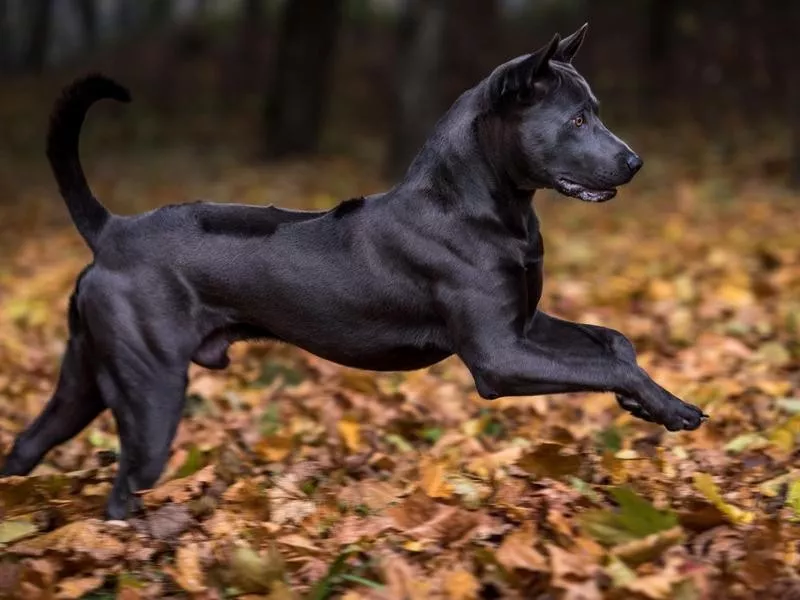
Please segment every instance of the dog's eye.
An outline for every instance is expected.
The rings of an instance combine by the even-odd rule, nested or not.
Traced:
[[[576,127],[580,127],[584,125],[585,121],[585,117],[581,114],[573,118],[572,122]]]

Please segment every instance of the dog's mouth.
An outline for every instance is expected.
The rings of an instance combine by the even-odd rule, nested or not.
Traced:
[[[567,196],[574,197],[587,202],[594,202],[598,203],[607,201],[613,198],[617,192],[616,188],[600,189],[593,189],[565,178],[559,176],[554,183],[554,188],[559,192]]]

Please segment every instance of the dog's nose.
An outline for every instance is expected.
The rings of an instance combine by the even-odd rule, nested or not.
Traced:
[[[626,163],[628,168],[632,174],[636,173],[642,168],[643,162],[641,158],[635,153],[632,153],[627,156]]]

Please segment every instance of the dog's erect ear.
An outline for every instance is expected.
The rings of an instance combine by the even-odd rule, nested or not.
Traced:
[[[588,23],[584,23],[577,31],[565,38],[558,44],[558,47],[553,57],[554,59],[562,62],[571,63],[581,46],[585,38],[588,28]]]
[[[506,65],[493,74],[490,81],[492,97],[495,102],[503,102],[513,99],[524,101],[531,101],[535,96],[537,79],[541,78],[549,68],[549,61],[558,50],[561,39],[559,34],[555,34],[549,43],[525,58]]]

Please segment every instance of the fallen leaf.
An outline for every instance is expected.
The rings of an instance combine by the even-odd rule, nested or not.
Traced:
[[[347,450],[352,453],[358,452],[362,449],[361,430],[361,426],[359,422],[353,419],[343,419],[337,422],[337,428]]]
[[[534,533],[530,523],[526,523],[519,531],[513,532],[504,538],[496,552],[496,559],[504,568],[510,571],[516,569],[538,572],[546,572],[548,568],[547,561],[543,555],[534,548]]]
[[[474,576],[470,572],[463,569],[458,569],[444,574],[444,586],[447,596],[451,600],[473,600],[477,599],[480,588],[480,584]]]
[[[55,596],[57,600],[73,600],[85,597],[89,593],[103,585],[105,578],[99,575],[74,577],[62,579],[58,582]]]
[[[725,502],[711,476],[707,473],[695,473],[693,479],[695,489],[701,493],[708,501],[725,515],[733,524],[742,525],[751,523],[756,516],[752,513],[744,510],[729,503]]]
[[[596,509],[588,511],[579,516],[579,523],[584,530],[601,543],[611,546],[625,543],[645,537],[649,535],[674,528],[678,523],[676,514],[670,511],[663,511],[656,508],[649,502],[627,487],[619,487],[609,490],[620,507],[615,510]]]
[[[184,590],[190,593],[199,593],[204,591],[208,588],[205,583],[204,570],[201,564],[199,553],[199,548],[197,544],[190,544],[190,545],[178,547],[175,554],[175,563],[174,567],[165,567],[165,571],[170,574],[177,584]]]
[[[13,542],[29,536],[37,532],[38,528],[34,523],[28,520],[17,519],[15,520],[7,520],[0,522],[0,544],[5,544]]]
[[[634,540],[615,546],[611,551],[611,556],[619,559],[630,565],[635,566],[655,559],[670,547],[682,543],[686,537],[682,528],[678,526],[667,530],[652,534],[640,539]]]
[[[145,506],[152,507],[168,501],[179,503],[186,502],[200,495],[216,478],[213,465],[209,465],[186,477],[171,480],[142,495]]]
[[[90,558],[99,563],[108,563],[120,558],[124,555],[125,547],[119,540],[104,532],[103,522],[93,519],[70,523],[60,528],[32,539],[19,542],[8,548],[7,552],[14,554],[28,556],[42,556],[48,553],[54,553],[66,555],[80,554]]]
[[[269,592],[274,583],[278,582],[284,577],[285,565],[280,553],[275,546],[271,545],[263,555],[246,546],[239,546],[233,551],[227,571],[230,582],[243,592],[258,593],[265,593]]]
[[[559,478],[578,474],[582,463],[582,457],[572,449],[559,443],[551,442],[543,442],[525,453],[517,462],[517,466],[535,478]]]
[[[426,494],[432,498],[450,498],[453,494],[453,490],[446,477],[448,464],[443,461],[434,460],[422,462],[421,468],[421,476],[420,487]]]

